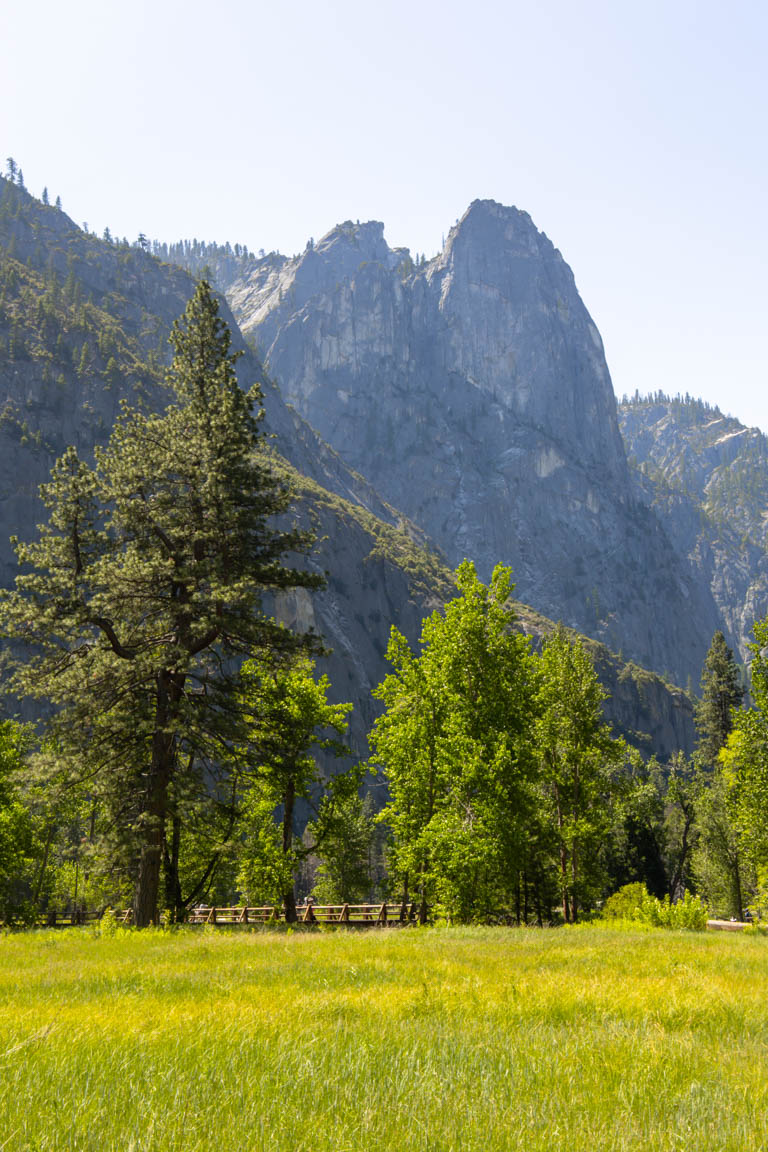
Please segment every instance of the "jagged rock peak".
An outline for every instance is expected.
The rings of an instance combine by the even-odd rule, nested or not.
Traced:
[[[344,276],[353,276],[362,263],[380,263],[390,270],[396,268],[409,254],[406,248],[391,249],[384,238],[384,225],[381,221],[354,222],[348,220],[335,226],[316,243],[309,242],[305,250],[296,260],[297,269],[305,265],[314,266],[320,261],[332,266],[335,274],[340,273]]]
[[[344,223],[284,267],[278,280],[255,270],[229,286],[227,296],[243,328],[254,339],[285,396],[350,465],[436,542],[452,565],[469,555],[486,578],[498,560],[513,565],[519,594],[545,614],[559,618],[658,669],[683,675],[700,666],[715,620],[714,605],[692,585],[688,569],[674,555],[653,516],[636,500],[619,431],[615,399],[600,335],[577,291],[571,268],[526,212],[488,200],[475,200],[450,233],[441,254],[428,263],[415,265],[387,247],[380,222]],[[638,604],[664,605],[658,629],[651,629]]]
[[[501,233],[506,243],[538,252],[549,249],[553,254],[556,250],[544,233],[539,231],[528,213],[513,206],[504,205],[492,199],[475,199],[449,233],[445,248],[450,248],[461,241],[476,242],[488,237],[498,241]]]
[[[591,339],[602,352],[601,338],[579,298],[572,270],[544,232],[539,230],[527,212],[489,200],[473,200],[458,222],[451,228],[442,251],[427,267],[427,275],[430,280],[449,269],[466,279],[488,284],[489,273],[493,281],[512,287],[515,294],[535,292],[539,295],[553,296],[562,310],[577,299],[580,306],[579,310],[589,323]]]
[[[370,260],[376,260],[386,263],[390,250],[384,238],[384,223],[379,221],[355,222],[348,220],[333,227],[315,246],[315,251],[320,254],[336,249],[342,246],[354,249],[358,255]]]

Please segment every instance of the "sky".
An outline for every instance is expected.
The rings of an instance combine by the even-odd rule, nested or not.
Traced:
[[[41,0],[21,5],[5,0],[0,9],[0,146],[21,165],[28,190],[39,196],[45,186],[77,223],[118,236],[226,241],[293,254],[344,219],[382,219],[388,243],[431,256],[474,198],[491,198],[525,210],[561,251],[602,335],[616,393],[689,392],[768,432],[768,233],[764,224],[768,199],[768,7],[763,0],[646,0],[642,5],[613,0],[381,0],[268,0],[132,0],[130,5],[98,0]]]

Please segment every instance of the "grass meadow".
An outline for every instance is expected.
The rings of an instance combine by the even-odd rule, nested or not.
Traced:
[[[89,929],[5,934],[0,939],[0,1150],[274,1150],[509,1150],[744,1150],[768,1148],[768,939],[734,934],[689,934],[589,925],[555,930],[445,929],[330,932],[124,931],[103,939]]]

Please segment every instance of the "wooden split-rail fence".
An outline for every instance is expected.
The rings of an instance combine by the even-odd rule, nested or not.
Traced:
[[[55,928],[99,923],[102,913],[95,911],[88,911],[79,909],[61,913],[55,910],[50,910],[37,920],[38,926],[57,927]]]
[[[319,905],[312,903],[296,906],[297,922],[303,924],[321,924],[356,927],[377,927],[419,923],[420,919],[420,906],[412,902],[385,903],[372,904]],[[220,926],[272,924],[286,923],[286,909],[281,906],[199,906],[190,910],[185,922],[192,925],[211,925]],[[64,927],[97,923],[102,915],[97,912],[77,910],[65,913],[49,911],[40,923],[50,927]],[[132,909],[114,911],[115,922],[122,925],[130,925],[133,920]]]
[[[298,922],[305,924],[329,924],[371,927],[398,924],[411,924],[419,922],[419,906],[414,903],[401,903],[322,905],[307,903],[296,908]],[[226,925],[231,924],[257,924],[286,922],[285,908],[276,906],[242,907],[214,907],[193,909],[188,918],[187,923]]]

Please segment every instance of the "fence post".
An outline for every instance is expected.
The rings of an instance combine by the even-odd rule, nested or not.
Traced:
[[[348,903],[344,903],[341,910],[339,917],[339,923],[349,923],[350,916],[349,915],[349,907]]]
[[[211,907],[207,918],[206,923],[216,924],[216,907]]]
[[[387,906],[386,902],[383,902],[380,909],[377,920],[377,924],[387,925]]]

